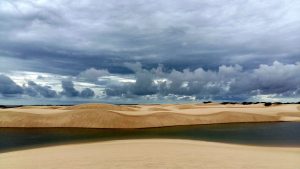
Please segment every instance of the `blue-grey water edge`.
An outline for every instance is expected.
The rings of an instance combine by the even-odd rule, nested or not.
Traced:
[[[246,123],[224,124],[199,125],[189,126],[180,126],[156,128],[140,129],[98,129],[76,128],[0,128],[0,152],[4,152],[27,148],[38,147],[55,144],[61,144],[77,142],[102,141],[128,139],[165,138],[174,139],[182,139],[201,140],[218,142],[253,145],[272,146],[287,146],[300,147],[300,122],[277,122],[275,123]]]

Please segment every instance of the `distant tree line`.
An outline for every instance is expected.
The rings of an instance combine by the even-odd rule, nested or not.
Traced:
[[[54,105],[56,104],[50,105],[52,104],[47,105],[43,104],[44,105],[0,105],[0,109],[13,108],[21,107],[26,106],[74,106],[72,105]]]
[[[255,104],[264,104],[264,106],[269,107],[267,106],[275,105],[290,104],[300,104],[300,102],[221,102],[220,104],[226,105],[230,104],[234,105],[235,104],[250,105]],[[212,101],[205,101],[202,103],[206,104],[213,103]]]

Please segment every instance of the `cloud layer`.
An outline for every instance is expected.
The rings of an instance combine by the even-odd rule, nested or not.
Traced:
[[[186,1],[175,0],[155,1],[150,0],[142,1],[137,0],[117,1],[92,0],[72,2],[67,0],[55,1],[28,1],[18,0],[14,1],[4,0],[0,2],[0,58],[8,64],[19,63],[5,69],[16,69],[74,75],[82,71],[93,67],[97,69],[107,69],[114,73],[131,73],[123,67],[123,62],[140,62],[145,66],[151,68],[156,67],[159,63],[170,69],[182,70],[186,68],[195,69],[199,67],[216,70],[220,65],[241,64],[245,69],[257,67],[260,63],[270,64],[275,60],[285,63],[294,63],[299,60],[300,26],[299,18],[300,12],[300,2],[291,0],[259,1],[235,1],[225,2],[220,0],[214,1],[207,0],[201,1],[190,0]]]
[[[116,96],[131,97],[147,95],[155,95],[166,96],[170,95],[185,96],[192,96],[200,100],[247,100],[259,95],[272,95],[276,97],[299,97],[300,85],[300,77],[297,75],[300,70],[300,63],[290,64],[283,64],[277,61],[276,61],[271,65],[261,65],[257,68],[252,70],[244,70],[240,65],[228,66],[220,66],[217,71],[205,70],[202,68],[198,68],[192,71],[188,69],[181,71],[173,70],[169,72],[163,72],[161,68],[153,69],[149,71],[143,69],[139,69],[135,72],[136,76],[136,83],[131,83],[123,84],[117,87],[107,88],[105,93],[110,96]]]
[[[20,96],[54,99],[95,99],[104,100],[129,98],[136,102],[141,99],[158,100],[194,99],[245,100],[262,96],[286,98],[299,96],[299,79],[297,73],[300,60],[300,1],[290,0],[275,0],[271,1],[263,0],[233,0],[225,2],[221,0],[189,0],[185,1],[177,0],[166,0],[162,1],[148,0],[84,0],[75,2],[67,0],[44,0],[40,1],[26,0],[1,0],[0,5],[0,79],[0,92],[2,98]],[[39,79],[31,76],[24,78],[14,72],[34,72],[34,74],[50,74],[54,76]]]
[[[52,89],[51,86],[43,86],[38,84],[33,81],[30,80],[26,83],[21,86],[15,83],[12,79],[5,75],[0,74],[0,98],[11,97],[28,96],[34,98],[60,98],[64,97],[71,98],[91,98],[95,96],[95,94],[93,90],[89,88],[85,88],[81,91],[78,91],[78,90],[74,88],[74,84],[72,80],[66,79],[61,81],[61,83],[62,91],[57,91]]]
[[[250,70],[244,70],[242,66],[238,65],[228,66],[222,65],[216,70],[205,70],[201,67],[194,70],[186,69],[180,71],[174,69],[170,71],[162,65],[156,68],[149,70],[145,69],[140,63],[130,64],[125,64],[126,67],[134,72],[132,81],[127,77],[119,78],[117,81],[110,77],[124,76],[125,75],[111,74],[99,78],[98,73],[94,76],[100,79],[91,81],[88,79],[81,79],[82,73],[72,79],[76,81],[76,86],[70,77],[61,81],[61,90],[55,90],[50,86],[46,86],[40,85],[32,81],[28,81],[21,86],[17,84],[7,76],[3,75],[0,76],[0,95],[3,97],[30,96],[28,97],[58,98],[80,98],[84,99],[91,98],[97,98],[100,100],[126,99],[141,100],[145,99],[160,100],[170,100],[177,101],[182,99],[191,101],[212,100],[224,101],[222,100],[240,101],[255,100],[259,101],[259,98],[266,97],[270,99],[277,99],[294,98],[296,99],[300,97],[300,78],[298,75],[300,71],[300,63],[290,64],[286,64],[276,61],[269,65],[261,64],[257,68]],[[88,87],[80,87],[80,83],[87,84],[101,84],[101,88],[100,92],[95,93],[94,90]],[[99,72],[96,69],[92,71]]]

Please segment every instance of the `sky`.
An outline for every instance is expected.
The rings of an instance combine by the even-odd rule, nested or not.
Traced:
[[[86,0],[82,1],[62,0],[0,0],[0,104],[74,104],[88,102],[123,103],[171,103],[211,101],[278,101],[287,102],[300,100],[300,1],[296,0],[188,0]]]

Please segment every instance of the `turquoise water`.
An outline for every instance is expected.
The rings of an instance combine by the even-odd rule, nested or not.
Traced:
[[[274,146],[295,146],[300,147],[300,123],[294,122],[280,122],[276,123],[247,123],[225,124],[202,125],[169,127],[142,129],[94,129],[72,128],[0,128],[0,151],[2,152],[27,148],[45,146],[51,144],[62,144],[76,142],[103,141],[111,140],[130,139],[155,138],[185,139],[196,140],[202,140],[220,142],[255,145]]]

